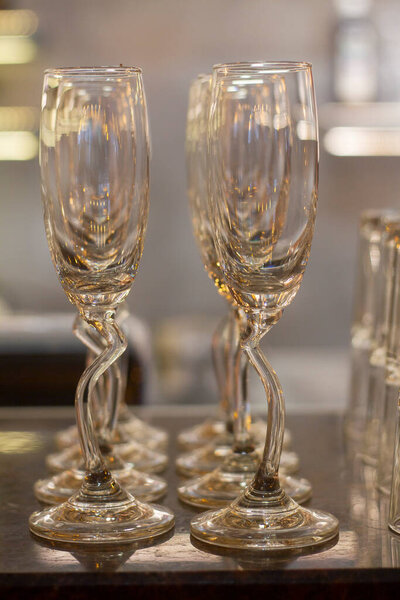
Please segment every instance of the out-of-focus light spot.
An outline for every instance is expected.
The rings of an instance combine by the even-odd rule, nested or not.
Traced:
[[[0,161],[22,161],[34,159],[38,152],[38,139],[31,131],[0,131]]]
[[[32,432],[10,431],[5,432],[0,432],[0,453],[7,454],[21,454],[28,453],[41,447],[42,443],[40,436],[37,434]]]
[[[0,64],[22,64],[30,62],[34,59],[37,51],[37,45],[32,39],[21,36],[0,36]]]
[[[30,36],[36,32],[38,25],[38,17],[32,10],[0,10],[0,35],[15,36]]]
[[[400,156],[400,127],[388,129],[355,127],[334,127],[327,131],[324,137],[323,142],[326,151],[333,155],[340,156]]]
[[[38,110],[33,107],[22,107],[4,106],[0,108],[0,131],[27,131],[34,130],[38,128],[39,117]]]

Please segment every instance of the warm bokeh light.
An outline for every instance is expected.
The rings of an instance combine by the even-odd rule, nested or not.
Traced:
[[[330,154],[338,156],[400,156],[400,128],[382,129],[378,128],[358,127],[332,127],[325,135],[323,141],[324,147]]]
[[[32,10],[0,10],[0,36],[28,36],[32,35],[36,32],[38,25],[38,17]]]
[[[38,139],[31,131],[0,131],[0,161],[23,161],[30,160],[36,157],[38,152]]]
[[[0,64],[22,64],[30,62],[35,58],[37,51],[36,43],[30,38],[22,36],[0,36]]]
[[[12,106],[0,106],[0,131],[33,131],[38,128],[39,112],[35,107]]]

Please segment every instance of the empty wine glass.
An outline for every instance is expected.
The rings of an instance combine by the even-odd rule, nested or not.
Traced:
[[[234,432],[228,438],[200,449],[195,450],[178,458],[177,463],[178,472],[186,476],[198,476],[178,488],[178,494],[181,500],[192,505],[204,507],[219,507],[236,498],[252,479],[256,471],[262,455],[257,446],[261,441],[254,436],[251,426],[250,407],[247,395],[247,363],[240,345],[240,329],[246,322],[237,306],[233,305],[216,252],[208,218],[207,163],[207,127],[210,104],[211,76],[201,75],[191,85],[188,116],[187,139],[188,178],[193,227],[205,267],[220,292],[231,304],[228,322],[226,364],[221,387],[225,387]],[[313,489],[307,480],[284,476],[283,484],[286,490],[299,501],[306,501],[311,495]],[[286,475],[295,473],[299,467],[298,456],[292,452],[283,452],[280,464]]]
[[[93,399],[96,386],[99,380],[126,350],[126,340],[115,319],[116,309],[129,293],[141,257],[148,214],[148,193],[149,145],[146,105],[140,68],[95,68],[55,69],[46,71],[42,98],[41,147],[40,157],[45,226],[51,256],[65,293],[91,329],[104,339],[104,349],[85,370],[78,384],[76,394],[76,416],[86,475],[79,491],[63,504],[32,514],[29,521],[31,531],[38,536],[58,541],[78,543],[105,543],[124,542],[154,537],[172,528],[175,521],[170,511],[154,505],[140,503],[117,482],[105,464],[94,429]],[[117,362],[116,380],[121,379]]]
[[[232,340],[235,336],[233,330],[236,326],[235,308],[231,310],[218,324],[213,335],[212,344],[213,364],[217,382],[220,401],[218,418],[207,418],[203,423],[198,424],[183,431],[178,436],[178,444],[184,451],[194,450],[208,444],[207,448],[196,453],[191,458],[189,454],[178,463],[178,468],[181,473],[191,476],[195,473],[211,470],[219,464],[219,459],[228,453],[233,441],[232,400],[232,391],[230,373],[232,369],[232,362],[235,351],[232,347]],[[206,131],[210,98],[211,74],[201,74],[190,84],[186,132],[186,161],[189,204],[191,209],[193,229],[205,269],[221,295],[226,299],[230,298],[229,291],[224,283],[221,271],[218,264],[212,239],[210,235],[207,214],[207,186],[205,145],[206,147]],[[253,437],[262,443],[265,435],[265,423],[259,419],[252,419],[250,427]],[[290,446],[290,433],[285,431],[285,449]],[[246,416],[250,420],[250,413]]]
[[[197,538],[208,543],[233,548],[260,550],[278,550],[313,546],[334,538],[338,531],[338,520],[329,514],[299,506],[281,487],[278,473],[284,429],[284,402],[282,390],[276,374],[259,348],[260,339],[280,318],[283,310],[293,299],[299,288],[309,255],[315,220],[317,197],[318,151],[317,120],[311,66],[302,62],[242,63],[218,65],[214,68],[209,126],[209,216],[212,234],[225,282],[232,297],[246,319],[246,327],[241,326],[241,346],[264,385],[268,407],[267,430],[263,457],[252,482],[242,494],[226,508],[207,512],[194,518],[191,523],[191,533]]]

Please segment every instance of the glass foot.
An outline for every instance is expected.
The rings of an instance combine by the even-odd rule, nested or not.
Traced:
[[[130,435],[133,440],[143,443],[148,447],[161,450],[167,448],[169,437],[168,433],[164,430],[149,424],[132,413],[128,406],[124,403],[119,409],[118,418],[118,425]]]
[[[202,423],[189,428],[181,432],[177,438],[178,444],[181,450],[186,451],[194,450],[214,441],[219,436],[226,434],[226,424],[222,420],[214,419],[208,419]],[[260,419],[255,419],[250,428],[250,433],[258,443],[263,444],[265,439],[266,429],[266,422]],[[292,437],[290,431],[286,429],[284,433],[283,449],[289,449],[291,445],[291,441]],[[233,436],[231,435],[231,440],[228,445],[231,446],[233,441]]]
[[[219,468],[205,475],[188,481],[177,490],[180,500],[187,504],[202,508],[221,508],[233,501],[246,489],[253,479],[259,464],[259,457],[255,452],[248,454],[240,454],[232,453]],[[280,480],[282,486],[290,497],[300,503],[306,502],[312,496],[312,486],[306,479],[289,476],[281,475]]]
[[[145,504],[138,501],[130,494],[123,490],[115,480],[110,481],[105,491],[98,483],[90,484],[92,488],[88,494],[84,484],[79,492],[67,501],[57,506],[33,513],[29,520],[30,531],[35,535],[49,540],[79,544],[96,544],[127,543],[137,540],[153,538],[170,530],[174,525],[174,516],[168,509],[155,505]]]
[[[194,537],[206,543],[224,547],[249,550],[266,551],[286,550],[316,546],[334,538],[338,533],[338,520],[328,513],[316,510],[301,507],[281,489],[270,492],[257,492],[251,484],[235,501],[228,506],[219,510],[207,512],[197,516],[191,521],[191,532]]]
[[[227,444],[221,445],[208,444],[206,447],[197,449],[181,456],[176,460],[176,468],[178,473],[183,476],[190,478],[207,474],[221,466],[221,465],[232,452],[232,446]],[[287,475],[295,473],[299,470],[299,460],[297,454],[292,451],[282,451],[280,467],[283,473]],[[263,448],[259,447],[256,451],[259,461],[261,459]]]
[[[188,451],[203,446],[219,436],[224,434],[226,431],[226,425],[224,421],[217,419],[208,419],[202,423],[198,424],[183,431],[178,435],[177,440],[180,449]]]
[[[113,442],[118,443],[126,443],[133,440],[142,444],[147,448],[154,451],[166,450],[168,442],[168,437],[167,433],[151,426],[147,424],[143,421],[131,415],[129,420],[118,423],[114,430]],[[70,447],[79,443],[78,432],[75,424],[59,432],[55,437],[56,446],[61,450]]]
[[[80,489],[87,473],[83,470],[75,469],[69,469],[52,477],[37,481],[34,486],[35,497],[41,502],[48,504],[58,504],[67,500]],[[119,484],[136,498],[141,501],[154,501],[159,499],[165,495],[167,490],[167,485],[166,481],[159,477],[149,475],[131,468],[126,467],[122,469],[117,469],[112,471],[113,475],[117,480]]]
[[[133,441],[128,443],[114,445],[118,450],[118,456],[133,468],[142,471],[153,473],[158,473],[164,471],[169,460],[165,454],[157,453],[136,442]],[[65,471],[69,469],[74,469],[84,470],[81,449],[79,444],[57,453],[51,454],[46,457],[46,465],[50,472],[56,473]]]

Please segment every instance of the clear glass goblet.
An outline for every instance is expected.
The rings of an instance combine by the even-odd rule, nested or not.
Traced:
[[[225,366],[220,387],[224,390],[234,433],[220,438],[209,444],[179,457],[176,462],[178,473],[190,477],[199,476],[178,488],[178,495],[182,501],[197,506],[216,507],[221,506],[236,498],[254,476],[262,456],[262,449],[258,448],[265,436],[265,425],[261,434],[254,431],[251,426],[250,406],[247,395],[247,364],[240,343],[240,330],[242,326],[246,327],[246,320],[242,320],[241,311],[234,305],[217,256],[208,216],[207,163],[207,127],[210,105],[211,79],[210,75],[201,75],[192,83],[189,96],[189,102],[187,132],[187,154],[189,195],[194,233],[197,241],[205,268],[219,291],[231,305],[226,338],[226,355]],[[309,500],[312,492],[311,485],[304,479],[285,477],[284,485],[288,492],[299,501]],[[298,456],[293,452],[283,451],[281,458],[281,467],[287,476],[297,472],[299,468]]]
[[[338,520],[330,514],[299,506],[282,488],[278,473],[283,437],[285,415],[283,394],[277,375],[259,348],[260,339],[280,318],[283,310],[293,299],[299,288],[309,255],[315,220],[317,197],[318,151],[317,120],[311,66],[307,63],[243,63],[219,65],[214,68],[210,115],[208,127],[209,217],[219,263],[229,292],[246,317],[246,326],[241,326],[241,346],[264,386],[268,407],[268,415],[265,447],[261,462],[251,483],[228,507],[198,515],[191,521],[191,531],[194,537],[214,545],[252,550],[278,550],[314,546],[334,538],[338,532]]]
[[[100,378],[115,364],[126,348],[126,340],[115,319],[116,309],[129,293],[141,257],[148,214],[149,164],[149,147],[147,113],[141,71],[137,68],[100,68],[55,69],[46,71],[42,98],[41,143],[40,156],[45,227],[51,256],[64,291],[88,326],[104,339],[104,349],[85,370],[77,386],[75,406],[79,436],[87,473],[79,491],[63,504],[31,514],[29,521],[30,529],[37,536],[61,542],[109,544],[151,538],[173,528],[174,518],[170,510],[139,502],[119,484],[105,464],[94,427],[95,416],[93,410],[94,391]]]

